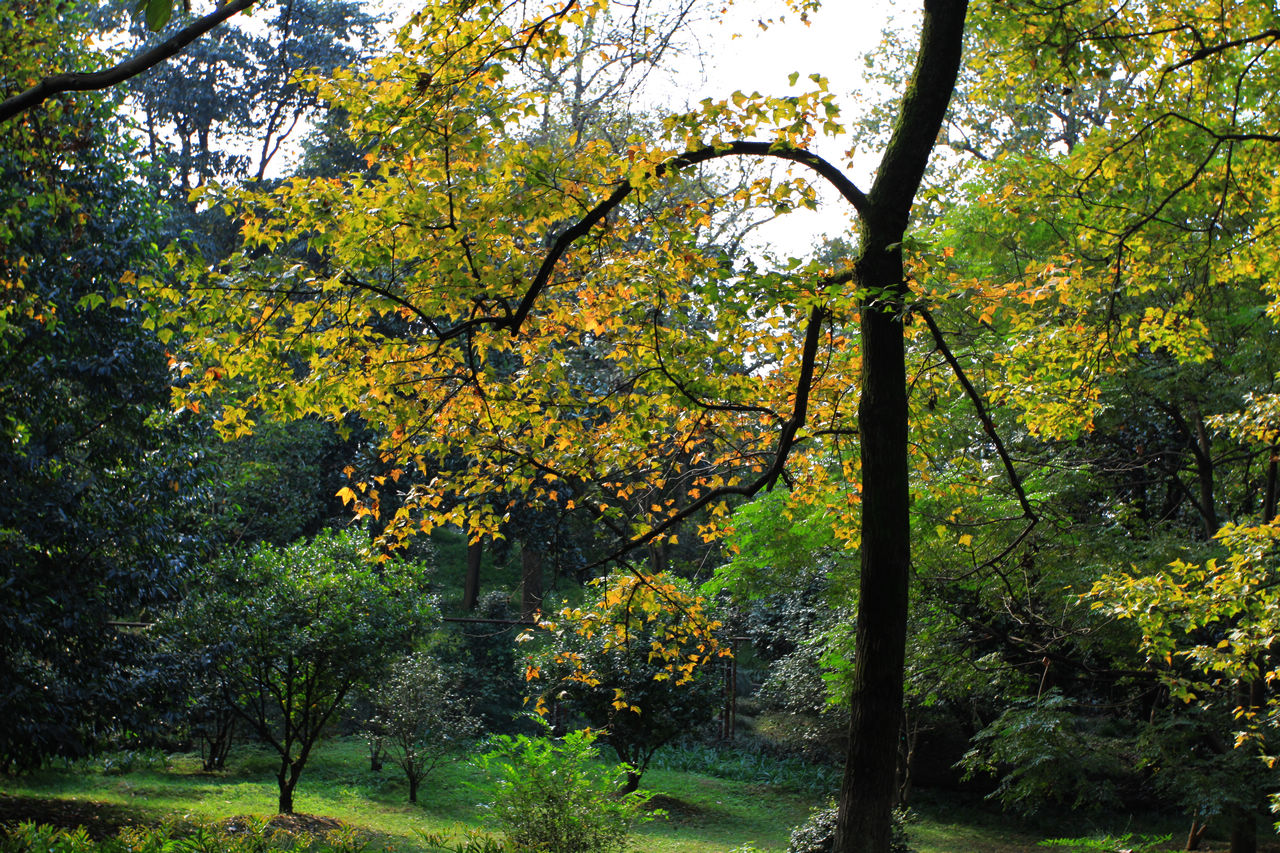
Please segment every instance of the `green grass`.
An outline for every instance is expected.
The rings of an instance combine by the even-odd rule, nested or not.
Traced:
[[[147,766],[145,761],[104,771],[103,764],[48,770],[0,782],[0,819],[16,820],[13,798],[31,798],[76,814],[93,813],[88,803],[118,822],[123,813],[133,822],[156,822],[169,817],[212,821],[246,814],[266,818],[276,813],[275,753],[243,745],[233,752],[230,770],[215,774],[201,772],[198,756],[173,755],[161,766]],[[406,786],[396,767],[389,763],[381,774],[371,773],[362,741],[341,737],[321,744],[304,772],[295,795],[296,812],[338,819],[373,836],[375,849],[384,845],[409,853],[422,850],[419,832],[457,832],[463,827],[481,827],[491,790],[486,779],[465,761],[440,767],[423,785],[416,806],[406,802]],[[640,826],[632,846],[640,853],[724,853],[749,843],[764,853],[784,853],[791,828],[804,820],[821,798],[810,792],[696,773],[687,769],[650,769],[642,786],[669,815]],[[1037,846],[1045,837],[1101,837],[1105,835],[1173,833],[1175,842],[1185,837],[1186,822],[1176,818],[1136,820],[1124,815],[1096,821],[1069,814],[1029,822],[995,814],[981,801],[957,796],[937,797],[924,792],[916,798],[910,834],[918,853],[1021,853],[1072,848]],[[1278,849],[1264,831],[1260,850]],[[1225,850],[1223,843],[1213,841],[1204,850]]]
[[[461,826],[482,827],[489,788],[479,772],[464,761],[440,767],[420,789],[418,805],[407,803],[405,783],[392,763],[379,774],[370,773],[362,742],[342,737],[319,745],[294,792],[296,812],[337,818],[402,851],[420,850],[419,832],[448,832]],[[171,816],[215,821],[237,815],[271,816],[276,811],[275,754],[242,746],[233,753],[229,770],[214,775],[202,772],[196,755],[171,756],[167,766],[109,774],[93,767],[47,770],[26,776],[0,780],[0,794],[15,797],[92,801],[126,808],[138,822],[152,822]],[[686,772],[655,770],[646,775],[642,791],[663,796],[658,804],[669,814],[639,827],[634,847],[644,853],[723,853],[749,842],[768,853],[785,852],[790,827],[806,817],[813,798]]]

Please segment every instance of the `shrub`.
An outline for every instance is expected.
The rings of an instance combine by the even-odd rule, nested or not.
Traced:
[[[833,849],[838,813],[838,808],[832,800],[826,806],[815,808],[806,821],[795,828],[791,835],[787,853],[830,853]],[[909,813],[904,809],[894,809],[892,820],[890,848],[891,853],[912,853],[906,833],[905,826],[909,819]]]
[[[1007,808],[1030,816],[1048,804],[1061,803],[1074,808],[1112,808],[1121,805],[1120,791],[1132,784],[1135,761],[1125,753],[1126,741],[1098,725],[1099,719],[1060,692],[1052,689],[1036,699],[1014,704],[972,739],[972,747],[959,762],[967,779],[986,774],[998,776],[999,784],[991,796]]]
[[[322,533],[309,542],[297,542],[281,549],[265,543],[252,550],[228,553],[194,578],[195,587],[163,630],[175,655],[208,662],[211,677],[221,686],[219,692],[250,729],[278,753],[279,812],[293,812],[293,792],[312,749],[350,692],[384,670],[385,664],[423,632],[435,611],[424,590],[423,567],[390,562],[374,568],[367,563],[354,533]]]
[[[479,757],[476,762],[497,780],[498,792],[491,806],[492,819],[513,851],[553,851],[557,853],[616,853],[623,850],[634,823],[654,816],[641,814],[644,798],[634,794],[618,795],[627,774],[627,765],[605,765],[598,760],[595,747],[596,733],[583,729],[560,738],[517,736],[501,736],[490,741],[490,750]]]
[[[26,823],[7,829],[0,829],[0,853],[172,853],[177,850],[186,853],[364,853],[369,849],[366,840],[350,830],[337,830],[313,837],[295,835],[269,827],[264,821],[246,820],[233,828],[208,824],[169,823],[156,827],[125,827],[118,836],[97,840],[90,837],[83,827],[72,830]],[[476,851],[476,853],[501,853],[501,851]]]

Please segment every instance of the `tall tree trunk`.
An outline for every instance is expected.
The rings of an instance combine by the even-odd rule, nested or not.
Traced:
[[[472,611],[477,607],[480,583],[480,570],[483,547],[482,540],[476,539],[468,544],[463,604],[465,610]]]
[[[522,544],[522,602],[521,611],[522,619],[528,620],[533,618],[535,612],[541,609],[543,592],[542,585],[542,554],[529,541]]]
[[[1257,853],[1258,848],[1257,837],[1257,822],[1255,814],[1250,810],[1240,808],[1234,810],[1231,814],[1230,853]]]
[[[1275,519],[1277,512],[1277,500],[1278,466],[1280,466],[1280,447],[1272,446],[1269,450],[1269,454],[1266,483],[1263,504],[1262,522],[1268,523]]]
[[[902,714],[909,573],[908,463],[906,378],[902,318],[901,253],[882,249],[863,253],[859,266],[859,281],[885,289],[879,304],[862,308],[862,382],[859,412],[863,487],[860,591],[857,617],[849,747],[842,785],[836,853],[889,851],[890,815],[894,804],[898,738]]]
[[[1217,533],[1219,524],[1216,508],[1214,485],[1214,467],[1211,442],[1204,421],[1203,415],[1198,410],[1193,413],[1194,436],[1192,436],[1193,450],[1197,466],[1197,478],[1199,487],[1201,511],[1206,536],[1209,540]]]
[[[858,413],[862,468],[862,519],[860,591],[858,603],[849,746],[840,798],[834,853],[889,853],[902,706],[910,562],[909,533],[908,417],[904,335],[907,289],[904,279],[902,245],[914,200],[942,124],[959,71],[968,0],[926,0],[916,65],[862,216],[861,245],[854,269],[854,284],[861,290],[861,399]]]

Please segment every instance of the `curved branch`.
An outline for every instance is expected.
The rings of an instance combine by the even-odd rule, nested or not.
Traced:
[[[1271,28],[1252,35],[1214,45],[1202,47],[1189,55],[1181,61],[1167,65],[1162,71],[1160,79],[1161,84],[1167,75],[1182,68],[1216,55],[1240,47],[1262,41],[1273,41],[1280,40],[1280,29]]]
[[[30,88],[0,102],[0,122],[6,121],[58,94],[73,91],[95,91],[109,88],[140,74],[179,53],[192,42],[235,14],[252,6],[258,0],[232,0],[214,11],[198,19],[166,40],[137,55],[103,71],[88,73],[62,73],[49,76]]]
[[[632,193],[635,187],[629,180],[622,180],[605,200],[600,202],[575,223],[559,235],[552,245],[516,309],[510,316],[490,316],[473,318],[450,329],[445,333],[446,337],[454,337],[480,325],[507,329],[516,335],[548,283],[556,266],[575,241],[584,236],[600,223]],[[772,157],[792,161],[808,167],[824,178],[863,216],[869,209],[868,197],[833,164],[807,150],[767,142],[737,141],[718,146],[711,146],[679,155],[656,166],[652,177],[659,178],[684,168],[717,159],[734,156]]]
[[[1014,490],[1025,517],[1034,525],[1038,520],[1038,516],[1029,502],[1009,455],[980,396],[968,378],[962,367],[946,343],[941,331],[927,309],[918,306],[916,310],[924,320],[930,331],[938,350],[951,368],[976,410],[985,432],[992,443],[1005,469],[1010,483]],[[1014,541],[1019,541],[1029,532],[1029,528]]]

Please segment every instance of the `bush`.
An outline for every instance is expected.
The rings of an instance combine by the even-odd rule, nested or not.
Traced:
[[[326,532],[307,542],[297,542],[281,549],[264,543],[251,550],[228,553],[193,578],[194,588],[162,631],[175,655],[207,665],[208,680],[199,685],[199,695],[209,695],[208,684],[219,684],[216,694],[230,701],[236,713],[257,736],[278,752],[279,812],[292,813],[294,790],[312,749],[350,692],[384,671],[385,664],[423,633],[435,610],[426,594],[421,565],[388,562],[374,568],[365,560],[357,534]]]
[[[1120,792],[1134,783],[1134,758],[1126,753],[1127,739],[1109,731],[1076,702],[1053,689],[1036,699],[1012,705],[972,739],[972,747],[960,761],[966,779],[993,774],[1000,782],[990,797],[999,800],[1005,808],[1030,816],[1049,804],[1065,804],[1072,808],[1118,808],[1122,803]],[[1230,782],[1225,778],[1219,787],[1224,787]]]
[[[831,853],[834,843],[838,812],[838,808],[832,800],[825,806],[814,809],[807,820],[792,831],[787,853]],[[906,833],[905,826],[909,819],[909,812],[900,808],[893,811],[890,845],[890,853],[912,853]]]
[[[490,741],[490,750],[476,759],[480,767],[497,779],[498,794],[491,805],[492,819],[513,851],[568,853],[616,853],[623,850],[634,823],[654,816],[641,814],[644,798],[634,794],[617,795],[629,769],[624,765],[605,765],[598,760],[595,747],[596,733],[583,729],[560,738],[517,736],[501,736]]]

